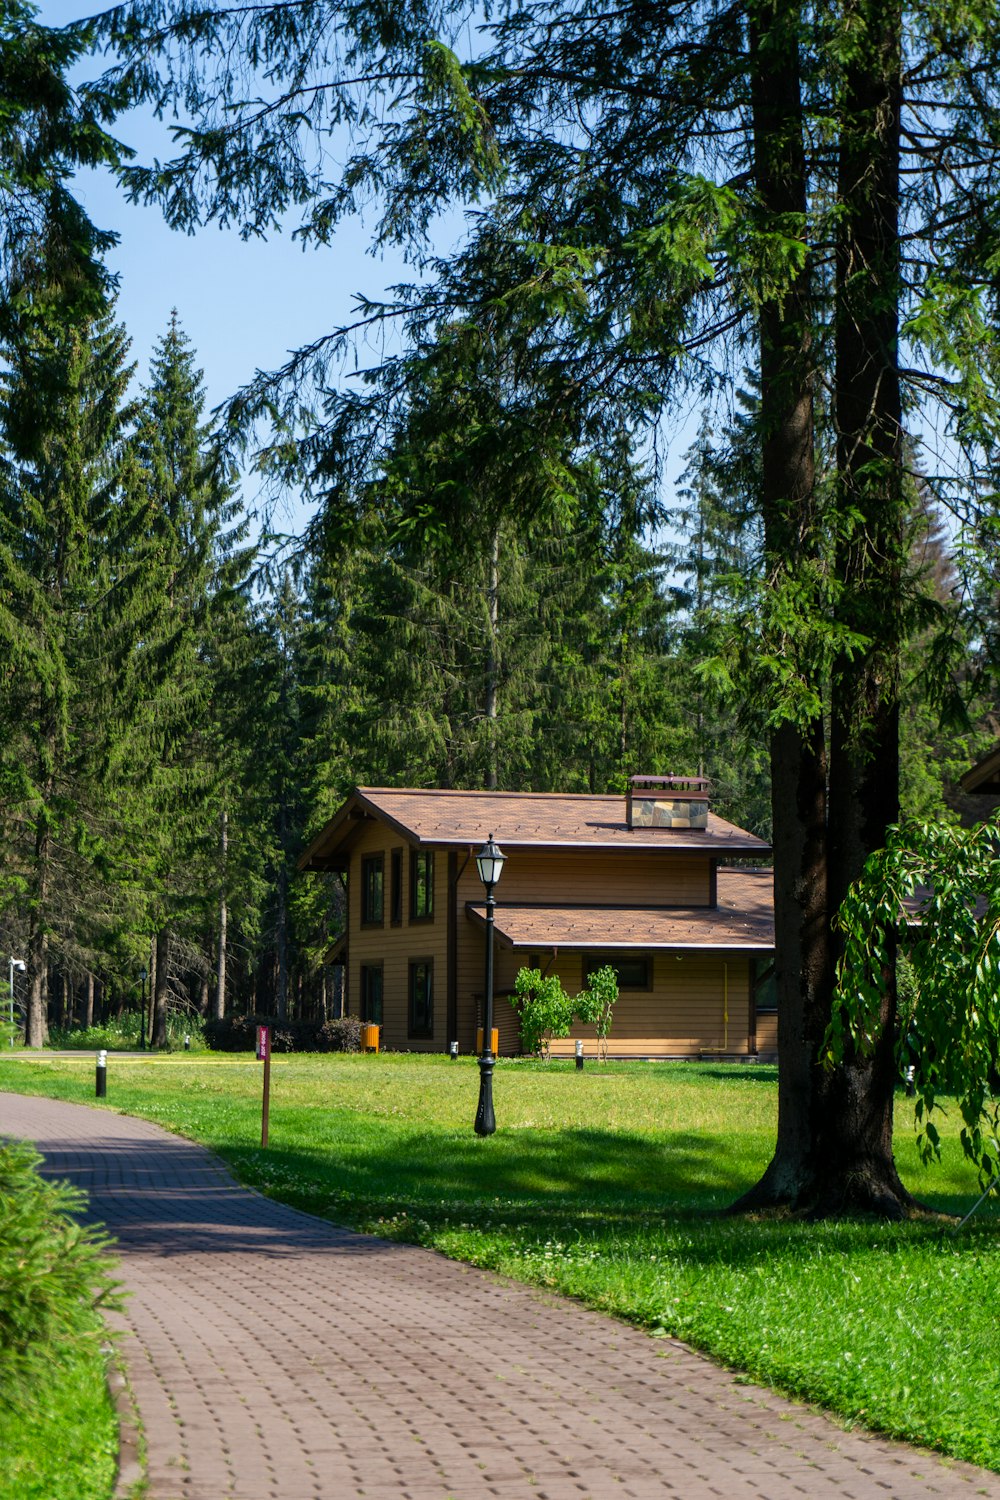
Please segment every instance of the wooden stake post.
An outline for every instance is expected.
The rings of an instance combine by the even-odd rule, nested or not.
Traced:
[[[268,1144],[270,1082],[271,1047],[271,1028],[267,1026],[257,1026],[257,1058],[264,1062],[261,1137],[261,1147],[266,1148]]]

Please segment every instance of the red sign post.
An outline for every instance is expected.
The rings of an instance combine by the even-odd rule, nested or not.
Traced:
[[[268,1144],[270,1082],[271,1047],[271,1028],[267,1026],[257,1026],[257,1046],[256,1055],[258,1060],[262,1060],[264,1064],[262,1114],[261,1143],[262,1148],[266,1148]]]

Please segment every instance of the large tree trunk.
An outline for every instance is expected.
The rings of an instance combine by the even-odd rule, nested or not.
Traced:
[[[94,1023],[95,995],[95,982],[93,973],[88,972],[86,976],[85,999],[84,1003],[83,1024],[84,1030],[92,1027]]]
[[[868,643],[835,663],[832,690],[829,866],[832,907],[838,907],[872,851],[884,846],[888,827],[899,817],[899,662],[903,632],[900,600],[904,559],[902,418],[898,357],[901,22],[897,0],[867,0],[857,8],[857,43],[846,77],[838,171],[839,216],[836,255],[835,398],[840,536],[837,570],[844,589],[837,621]],[[857,1208],[902,1214],[913,1204],[899,1180],[892,1153],[892,1121],[896,1074],[894,1055],[895,994],[893,965],[887,973],[879,1036],[869,1056],[851,1051],[837,1072],[821,1076],[817,1093],[816,1148],[822,1173],[819,1207],[836,1211]]]
[[[274,975],[275,997],[274,1009],[277,1020],[286,1020],[288,1013],[288,941],[287,935],[288,915],[288,878],[284,862],[278,872],[275,950],[275,970]]]
[[[770,748],[774,858],[776,977],[779,1038],[779,1108],[776,1150],[764,1177],[735,1208],[755,1208],[803,1201],[814,1188],[813,1107],[818,1044],[829,1016],[832,982],[826,863],[827,771],[824,718],[819,710],[805,723],[784,722],[772,731]],[[807,261],[780,299],[764,305],[760,317],[762,501],[769,582],[776,588],[816,561],[821,544],[815,492],[813,311],[810,268]],[[806,234],[807,184],[802,117],[797,4],[782,4],[752,12],[750,31],[757,189],[766,221]],[[824,683],[809,683],[821,702]],[[785,647],[791,656],[797,649],[793,640]]]
[[[45,981],[47,954],[47,935],[40,923],[33,920],[29,936],[28,953],[29,984],[26,1022],[25,1045],[30,1048],[43,1048],[48,1038],[47,1001]]]
[[[485,693],[485,715],[487,722],[487,761],[485,783],[486,789],[495,789],[498,784],[498,751],[497,734],[499,659],[499,562],[500,544],[499,527],[495,526],[491,537],[488,564],[488,582],[486,595],[488,640],[487,645]]]
[[[49,839],[48,824],[44,815],[40,815],[36,826],[35,849],[35,886],[31,908],[28,945],[28,973],[29,985],[25,1035],[25,1043],[28,1048],[42,1049],[48,1038],[46,978],[48,950],[48,936],[45,919],[48,891],[49,869]]]
[[[153,988],[153,1016],[150,1040],[150,1047],[165,1047],[168,1041],[167,1028],[167,1021],[169,990],[169,959],[170,935],[168,930],[162,929],[156,934],[155,945],[155,980]]]
[[[221,814],[221,850],[222,882],[219,906],[218,949],[217,958],[217,977],[212,1009],[212,1019],[221,1020],[225,1017],[226,1003],[226,985],[228,913],[226,887],[227,875],[228,841],[228,813],[224,807]]]
[[[820,1066],[819,1051],[831,1013],[836,946],[831,919],[869,852],[883,844],[887,826],[898,815],[898,633],[882,634],[887,602],[898,598],[901,560],[900,413],[896,349],[898,286],[899,21],[893,5],[874,0],[865,12],[843,98],[837,258],[836,401],[841,515],[862,518],[840,545],[835,566],[844,591],[838,622],[870,638],[870,648],[835,664],[832,683],[828,795],[823,724],[781,726],[772,737],[776,950],[779,1020],[779,1125],[776,1152],[763,1179],[736,1207],[787,1205],[819,1214],[864,1210],[898,1217],[912,1206],[893,1165],[892,1142],[894,996],[889,986],[880,1038],[871,1057],[850,1054],[832,1071]],[[761,328],[765,540],[769,559],[808,561],[812,529],[812,417],[808,344],[808,288],[802,277],[778,305],[763,308]],[[767,212],[796,223],[806,206],[794,6],[786,6],[753,31],[755,139],[760,191]]]

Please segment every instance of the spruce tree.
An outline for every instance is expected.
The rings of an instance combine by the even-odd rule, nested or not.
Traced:
[[[225,642],[242,610],[238,595],[249,561],[233,487],[203,418],[204,391],[194,354],[174,312],[167,331],[155,349],[134,445],[143,518],[149,549],[148,587],[151,611],[144,635],[136,645],[135,680],[145,683],[146,709],[133,732],[127,771],[132,789],[131,830],[148,894],[145,924],[156,950],[152,1045],[164,1045],[171,981],[187,964],[184,953],[200,948],[206,924],[218,910],[225,879],[219,830],[227,777],[226,744],[215,720],[219,681],[229,649]]]
[[[57,328],[29,319],[5,349],[7,365],[0,387],[0,549],[3,567],[0,630],[6,664],[0,703],[3,725],[0,770],[15,880],[23,887],[29,918],[27,941],[30,986],[27,1045],[41,1046],[46,1036],[44,993],[51,938],[65,948],[98,879],[95,869],[112,834],[102,790],[103,771],[114,754],[124,670],[121,627],[131,608],[133,588],[126,560],[132,520],[128,499],[127,430],[134,412],[125,398],[131,374],[125,332],[107,315],[90,328]]]

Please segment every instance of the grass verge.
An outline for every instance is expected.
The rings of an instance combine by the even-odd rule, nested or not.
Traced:
[[[15,1413],[3,1411],[0,1449],[0,1494],[7,1500],[109,1500],[115,1483],[118,1439],[117,1415],[107,1389],[105,1357],[95,1339],[94,1346],[69,1362],[49,1366],[44,1377],[33,1383],[31,1400]]]
[[[144,1116],[214,1147],[242,1180],[301,1208],[359,1228],[440,1249],[448,1254],[572,1296],[651,1330],[683,1338],[755,1378],[882,1430],[1000,1470],[1000,1321],[1000,1257],[996,1215],[987,1210],[959,1235],[937,1221],[888,1226],[867,1221],[813,1224],[723,1218],[718,1212],[757,1178],[770,1156],[777,1110],[774,1070],[715,1065],[613,1064],[577,1073],[571,1064],[500,1064],[494,1084],[499,1132],[484,1142],[472,1134],[478,1075],[471,1059],[331,1056],[274,1059],[269,1151],[259,1150],[261,1069],[244,1058],[109,1060],[109,1106]],[[917,1162],[907,1101],[899,1100],[898,1153],[903,1180],[929,1205],[952,1215],[966,1211],[976,1196],[975,1181],[954,1140],[945,1139],[944,1162],[926,1172]],[[0,1060],[0,1087],[93,1102],[93,1060]]]

